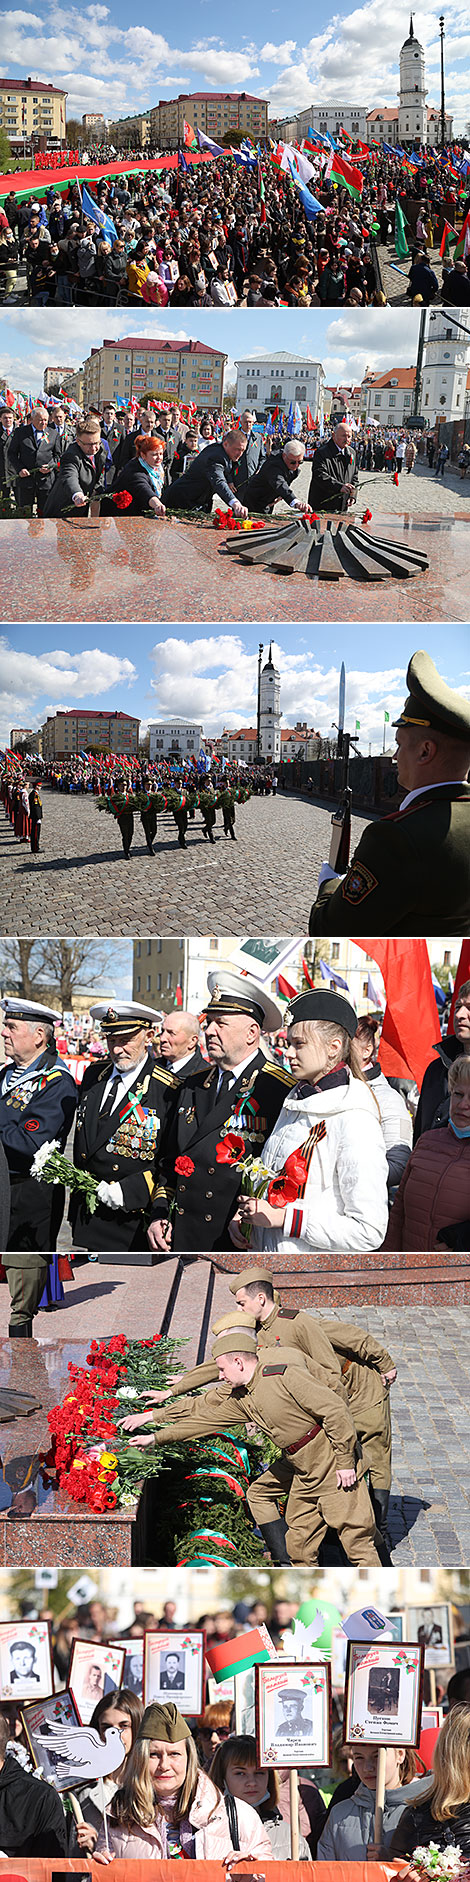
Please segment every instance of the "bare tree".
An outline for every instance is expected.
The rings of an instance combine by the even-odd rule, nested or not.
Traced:
[[[99,981],[112,967],[112,949],[107,941],[90,941],[83,938],[65,940],[59,937],[41,937],[34,939],[3,939],[0,948],[0,984],[7,992],[20,994],[31,1000],[46,995],[56,996],[61,1010],[73,1010],[74,996],[91,983]]]

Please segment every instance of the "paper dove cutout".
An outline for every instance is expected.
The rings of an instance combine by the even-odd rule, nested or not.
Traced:
[[[313,1659],[327,1661],[331,1658],[331,1650],[316,1645],[325,1628],[325,1616],[320,1610],[307,1625],[296,1617],[292,1624],[292,1635],[289,1635],[289,1652],[294,1659],[301,1660]],[[344,1633],[348,1639],[358,1641],[384,1640],[392,1637],[387,1631],[386,1618],[373,1606],[356,1611],[344,1620],[337,1631]]]
[[[51,1724],[47,1734],[35,1733],[35,1740],[49,1752],[53,1751],[57,1759],[57,1774],[61,1788],[70,1784],[107,1777],[120,1768],[124,1760],[125,1753],[123,1741],[117,1728],[106,1727],[104,1742],[96,1730],[90,1727],[75,1727],[57,1723]]]
[[[296,1618],[292,1624],[292,1645],[290,1633],[288,1638],[289,1652],[293,1658],[309,1660],[312,1656],[312,1650],[323,1632],[325,1624],[325,1616],[320,1611],[307,1626]],[[317,1649],[314,1657],[326,1660],[331,1656],[322,1649]]]

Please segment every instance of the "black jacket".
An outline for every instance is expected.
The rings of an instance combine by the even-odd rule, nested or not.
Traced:
[[[119,472],[112,485],[112,496],[110,502],[106,507],[111,512],[119,515],[119,508],[113,502],[113,497],[121,492],[128,492],[131,496],[133,502],[121,513],[127,516],[145,513],[149,509],[150,501],[157,493],[146,466],[135,456]]]
[[[2,426],[0,432],[0,489],[7,490],[16,484],[16,473],[12,460],[12,450],[15,433],[7,433]]]
[[[425,1800],[405,1809],[394,1831],[388,1853],[389,1855],[404,1855],[411,1857],[416,1848],[429,1845],[431,1841],[441,1850],[457,1845],[461,1849],[464,1862],[470,1862],[470,1803],[465,1803],[453,1812],[452,1817],[443,1822],[438,1821],[432,1816],[429,1803]]]
[[[82,1192],[76,1190],[72,1197],[69,1212],[73,1228],[75,1245],[96,1250],[114,1251],[147,1246],[143,1213],[149,1208],[155,1184],[161,1132],[173,1094],[179,1089],[171,1073],[156,1066],[153,1055],[149,1054],[138,1077],[110,1114],[104,1116],[100,1109],[106,1084],[112,1068],[111,1060],[88,1067],[80,1089],[73,1154],[73,1161],[80,1170],[89,1172],[99,1180],[120,1182],[123,1190],[124,1207],[116,1210],[99,1203],[93,1216],[88,1212]],[[135,1102],[133,1111],[128,1110],[133,1098]]]
[[[151,1218],[166,1219],[170,1198],[177,1193],[173,1223],[173,1247],[177,1250],[205,1250],[230,1247],[228,1224],[236,1210],[242,1175],[237,1166],[217,1163],[216,1149],[224,1135],[234,1128],[244,1136],[248,1149],[258,1156],[277,1119],[283,1102],[294,1081],[277,1063],[266,1060],[259,1050],[227,1094],[217,1099],[218,1067],[206,1067],[192,1082],[182,1084],[162,1138],[159,1178]],[[192,1173],[175,1175],[175,1160],[186,1154],[194,1167]],[[234,1126],[230,1121],[238,1101],[241,1121]]]
[[[57,1139],[63,1152],[73,1122],[77,1099],[77,1089],[73,1078],[53,1049],[47,1047],[32,1070],[28,1081],[0,1095],[0,1137],[9,1166],[11,1186],[11,1214],[8,1247],[18,1249],[52,1251],[55,1245],[52,1224],[55,1218],[55,1204],[64,1199],[61,1187],[40,1182],[29,1174],[34,1154],[44,1143]],[[1,1084],[7,1067],[2,1067]]]
[[[355,479],[354,466],[354,454],[349,450],[341,451],[332,438],[322,441],[315,451],[312,464],[312,473],[308,501],[313,510],[341,511],[346,500],[344,489],[344,483],[353,483]]]
[[[0,1140],[0,1250],[7,1250],[10,1215],[10,1180],[8,1163],[3,1146]]]
[[[234,492],[231,487],[233,467],[230,459],[221,442],[209,445],[196,457],[182,475],[173,482],[165,500],[169,509],[189,509],[201,507],[210,512],[213,495],[230,505],[233,500]]]
[[[5,1857],[42,1857],[49,1858],[65,1854],[67,1845],[65,1812],[58,1793],[48,1784],[25,1772],[12,1754],[8,1754],[0,1771],[0,1848]]]
[[[195,1076],[201,1072],[208,1072],[209,1067],[198,1045],[194,1051],[180,1070],[176,1070],[171,1062],[161,1058],[157,1059],[157,1063],[167,1070],[171,1071],[179,1084],[193,1083]]]
[[[75,494],[80,493],[88,498],[92,496],[100,476],[104,461],[104,457],[100,449],[96,452],[94,465],[85,455],[77,441],[68,446],[63,457],[58,478],[48,495],[44,509],[44,516],[60,516],[63,512],[71,509]],[[77,506],[78,515],[82,506]]]
[[[260,438],[251,433],[248,438],[246,448],[242,458],[233,467],[233,481],[237,495],[241,496],[241,492],[251,478],[257,473],[261,466],[261,452],[262,448]]]
[[[454,1034],[447,1034],[434,1048],[436,1056],[427,1067],[424,1076],[414,1126],[413,1141],[414,1145],[423,1133],[448,1122],[449,1110],[448,1071],[456,1059],[462,1055],[462,1045]]]
[[[51,491],[58,471],[60,459],[60,451],[56,427],[48,427],[39,439],[31,424],[25,424],[17,427],[14,433],[9,455],[10,465],[18,479],[20,471],[27,470],[29,479],[23,478],[19,481],[18,492],[26,503],[34,490],[39,489],[46,493]],[[48,476],[42,475],[43,466],[48,466]]]
[[[263,461],[256,473],[248,479],[242,490],[243,501],[250,511],[265,511],[273,506],[276,501],[282,500],[292,507],[295,502],[295,492],[290,489],[297,475],[300,466],[290,470],[286,464],[281,449],[270,453]]]

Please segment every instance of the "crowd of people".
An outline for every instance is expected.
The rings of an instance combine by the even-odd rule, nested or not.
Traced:
[[[278,778],[275,768],[235,763],[202,756],[193,762],[145,762],[139,758],[114,761],[85,754],[78,759],[44,762],[32,755],[23,764],[5,753],[4,769],[0,774],[0,799],[17,845],[29,844],[32,855],[39,856],[44,815],[43,790],[74,796],[91,796],[99,809],[108,812],[115,820],[125,860],[130,860],[135,832],[135,819],[139,818],[147,853],[157,855],[158,818],[165,844],[173,822],[179,848],[186,850],[189,827],[201,828],[195,813],[200,812],[204,838],[214,845],[218,813],[224,836],[236,841],[236,806],[246,804],[252,795],[276,798]]]
[[[215,1699],[204,1684],[204,1711],[197,1717],[183,1717],[177,1702],[142,1704],[142,1658],[131,1653],[134,1640],[141,1650],[146,1633],[162,1630],[166,1637],[182,1624],[174,1600],[165,1600],[161,1614],[135,1599],[129,1624],[119,1628],[116,1609],[97,1597],[75,1610],[69,1605],[59,1617],[24,1596],[19,1605],[18,1628],[35,1618],[50,1623],[56,1695],[66,1691],[74,1641],[122,1643],[129,1682],[102,1695],[94,1706],[89,1726],[105,1744],[107,1731],[114,1728],[122,1739],[122,1760],[110,1776],[72,1783],[62,1795],[34,1763],[28,1729],[28,1707],[3,1701],[0,1710],[0,1842],[6,1858],[66,1856],[106,1864],[116,1859],[213,1859],[229,1865],[235,1854],[251,1862],[288,1861],[291,1855],[291,1811],[288,1767],[266,1768],[259,1763],[255,1733],[237,1731],[234,1703],[221,1686]],[[344,1689],[337,1677],[333,1679],[331,1761],[328,1767],[300,1766],[298,1773],[299,1860],[308,1861],[384,1860],[413,1879],[413,1851],[431,1842],[441,1852],[458,1843],[465,1861],[470,1853],[470,1674],[465,1624],[457,1617],[456,1671],[451,1665],[438,1675],[439,1728],[431,1751],[423,1740],[418,1751],[392,1746],[387,1751],[382,1840],[378,1847],[374,1839],[377,1746],[343,1742]],[[296,1603],[281,1597],[273,1602],[262,1598],[239,1599],[233,1607],[191,1618],[187,1625],[204,1629],[207,1648],[224,1645],[265,1624],[277,1655],[291,1658]],[[425,1675],[424,1704],[429,1703],[429,1674]]]
[[[112,222],[111,231],[84,213],[79,182],[71,178],[67,191],[58,193],[52,178],[44,201],[9,190],[0,222],[0,281],[5,299],[16,292],[19,264],[26,268],[27,295],[32,304],[110,304],[171,306],[353,306],[385,304],[376,245],[394,243],[395,202],[410,212],[408,294],[426,304],[439,296],[460,305],[470,298],[468,263],[444,258],[441,286],[427,259],[427,248],[439,245],[444,224],[464,220],[469,205],[451,162],[441,164],[428,153],[412,170],[406,159],[373,151],[365,165],[361,201],[355,202],[348,190],[324,178],[325,153],[308,149],[317,209],[312,216],[274,151],[259,153],[258,163],[248,168],[229,154],[191,169],[184,160],[175,169],[145,170],[96,179],[89,187],[98,207]]]

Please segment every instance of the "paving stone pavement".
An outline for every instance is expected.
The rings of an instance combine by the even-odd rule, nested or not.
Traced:
[[[406,471],[400,472],[398,486],[394,485],[391,472],[359,471],[358,494],[354,507],[359,522],[362,504],[372,510],[372,530],[376,524],[376,512],[386,512],[388,516],[405,514],[422,519],[454,516],[456,512],[470,518],[470,478],[461,480],[458,469],[446,469],[444,479],[435,477],[426,463],[418,460],[409,476]],[[296,495],[307,501],[311,474],[311,463],[305,462],[295,484]],[[287,512],[287,504],[276,504],[276,512]]]
[[[183,933],[238,933],[241,925],[248,932],[306,932],[310,906],[315,895],[321,861],[329,854],[332,805],[319,805],[292,794],[266,798],[254,797],[237,809],[237,845],[225,838],[219,816],[213,847],[203,838],[201,817],[189,824],[186,852],[179,849],[173,816],[158,819],[156,853],[152,859],[146,849],[139,817],[135,818],[134,845],[129,863],[123,857],[119,830],[111,816],[97,813],[94,799],[53,793],[44,788],[43,848],[37,859],[15,841],[8,819],[0,815],[0,866],[2,877],[2,932],[11,935],[52,934],[62,936],[103,934],[117,936]],[[368,818],[352,818],[352,848],[356,845]]]

